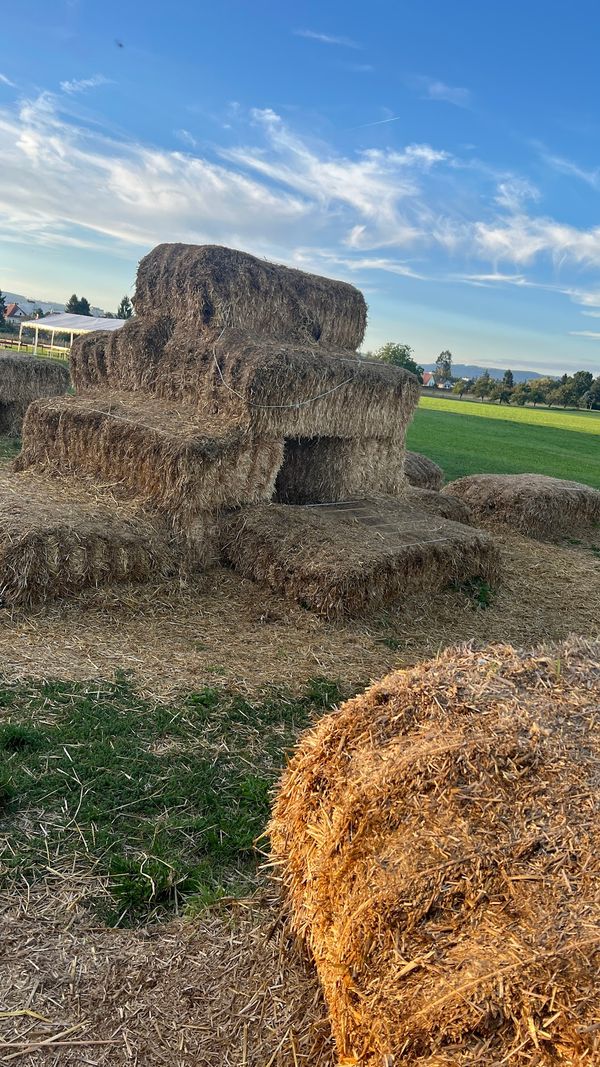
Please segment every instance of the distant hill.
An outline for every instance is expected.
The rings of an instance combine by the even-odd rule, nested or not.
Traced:
[[[34,310],[39,307],[46,313],[57,312],[64,312],[66,304],[54,301],[47,301],[29,298],[17,293],[7,292],[3,292],[5,306],[12,302],[19,304],[29,315],[33,315]],[[102,309],[95,307],[91,307],[92,314],[96,316],[103,316],[104,313]]]
[[[452,368],[453,377],[459,377],[478,378],[487,370],[492,378],[496,378],[501,379],[505,373],[505,369],[453,363]],[[525,370],[519,370],[512,368],[513,372],[514,381],[518,382],[545,377],[555,377],[551,375],[545,375],[537,372]],[[435,371],[436,367],[435,363],[425,364],[424,369],[428,371]]]

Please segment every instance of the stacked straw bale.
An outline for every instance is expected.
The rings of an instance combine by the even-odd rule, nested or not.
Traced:
[[[404,473],[410,485],[415,487],[437,491],[441,490],[444,480],[443,470],[433,461],[421,453],[406,451],[404,461]]]
[[[82,479],[48,478],[36,473],[13,474],[4,471],[0,475],[0,599],[2,606],[15,606],[58,596],[72,595],[85,586],[124,581],[142,581],[158,575],[168,576],[186,572],[193,552],[193,568],[207,561],[213,548],[209,528],[195,527],[193,545],[174,540],[167,524],[143,511],[136,502],[118,498],[108,489],[100,489]]]
[[[40,397],[51,397],[63,394],[68,390],[70,383],[69,368],[63,363],[53,360],[22,355],[0,353],[0,434],[20,437],[24,416],[31,402]]]
[[[307,437],[286,440],[283,462],[276,481],[276,501],[290,504],[308,504],[342,500],[353,497],[376,494],[400,495],[405,487],[401,457],[403,450],[400,443],[382,438],[374,438]]]
[[[600,523],[600,491],[583,484],[536,474],[506,475],[481,474],[469,476],[450,483],[443,490],[444,494],[457,498],[466,503],[473,515],[482,520],[501,522],[517,529],[528,536],[542,540],[556,540]]]
[[[119,484],[173,518],[179,526],[186,526],[202,513],[246,503],[270,500],[283,456],[282,439],[258,439],[236,424],[213,417],[200,418],[187,408],[164,403],[138,393],[104,391],[94,394],[36,402],[28,411],[24,428],[24,448],[16,463],[17,470],[36,469],[53,473],[82,471]]]
[[[224,560],[245,577],[260,582],[329,619],[353,616],[378,608],[391,600],[408,597],[427,589],[433,590],[451,582],[477,577],[495,583],[499,573],[499,557],[492,539],[481,531],[442,517],[431,510],[417,510],[412,502],[380,496],[333,507],[303,507],[280,505],[249,506],[224,516],[221,522],[221,548]]]
[[[279,788],[270,828],[273,851],[285,888],[293,925],[313,956],[329,1010],[340,1063],[379,1067],[404,1063],[433,1067],[590,1065],[600,1063],[600,820],[598,816],[598,778],[600,771],[600,642],[573,641],[528,652],[495,645],[482,652],[464,648],[447,651],[436,661],[392,674],[323,720],[304,736]]]

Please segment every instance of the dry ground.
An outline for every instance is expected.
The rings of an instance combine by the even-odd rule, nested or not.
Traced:
[[[274,900],[227,903],[192,922],[134,930],[112,930],[94,926],[83,905],[87,896],[104,890],[93,869],[49,871],[46,884],[14,890],[5,902],[1,945],[3,1001],[0,1014],[1,1062],[34,1065],[118,1064],[259,1067],[332,1067],[330,1040],[319,993],[310,971],[292,950]],[[456,642],[502,640],[524,646],[574,633],[591,637],[600,634],[600,554],[582,545],[552,546],[498,531],[506,577],[486,608],[487,590],[449,590],[432,602],[426,598],[361,621],[333,626],[224,570],[215,571],[197,588],[123,587],[89,593],[72,602],[51,604],[33,613],[0,613],[0,671],[7,679],[112,677],[116,669],[131,671],[143,694],[156,700],[209,685],[255,693],[271,682],[298,689],[317,673],[358,687],[396,667],[435,655],[440,648]]]

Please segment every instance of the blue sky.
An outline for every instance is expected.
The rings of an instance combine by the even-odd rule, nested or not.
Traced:
[[[600,373],[600,78],[597,55],[600,11],[593,2],[526,1],[485,4],[478,0],[345,3],[199,2],[172,0],[170,4],[84,0],[21,0],[16,45],[0,55],[0,288],[43,299],[65,300],[74,290],[110,310],[133,286],[137,261],[152,245],[165,240],[223,243],[357,284],[369,302],[368,348],[392,339],[410,343],[423,363],[449,347],[458,361],[555,372],[582,367]]]

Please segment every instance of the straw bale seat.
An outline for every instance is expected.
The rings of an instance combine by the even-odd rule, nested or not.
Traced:
[[[479,520],[500,522],[513,527],[530,537],[550,541],[600,525],[600,491],[579,483],[536,474],[504,475],[481,474],[468,476],[451,483],[444,488],[443,494],[461,499]]]
[[[221,546],[224,560],[245,577],[263,583],[330,619],[358,614],[419,591],[475,577],[492,582],[498,577],[499,557],[491,537],[479,531],[391,497],[375,497],[328,506],[256,505],[223,516],[221,522]]]
[[[441,490],[444,480],[444,474],[441,468],[432,460],[420,453],[410,451],[406,451],[404,461],[404,473],[411,486],[438,491]]]
[[[436,1067],[590,1065],[600,1063],[600,892],[600,821],[598,817],[600,642],[572,641],[526,653],[501,645],[482,650],[450,649],[430,663],[392,674],[326,717],[304,735],[279,787],[270,829],[275,866],[282,878],[293,926],[313,958],[329,1010],[339,1063],[378,1067],[406,1064]]]
[[[16,464],[18,470],[34,469],[55,472],[85,472],[116,483],[185,524],[204,511],[270,499],[283,455],[283,440],[258,439],[233,421],[197,415],[191,408],[137,393],[104,391],[81,396],[39,401],[30,407],[25,421],[23,450]]]
[[[68,366],[64,363],[49,359],[11,353],[0,353],[0,433],[7,436],[20,436],[24,417],[30,403],[40,397],[58,396],[65,393],[69,387],[70,377]]]
[[[0,598],[3,607],[24,604],[56,596],[71,595],[86,586],[123,581],[142,581],[158,575],[174,575],[187,565],[186,546],[180,541],[175,541],[166,523],[141,509],[138,502],[119,497],[108,487],[100,488],[84,478],[52,478],[35,472],[13,473],[3,470],[0,474]],[[198,565],[210,550],[210,544],[202,542],[202,528],[197,523],[193,549]]]

